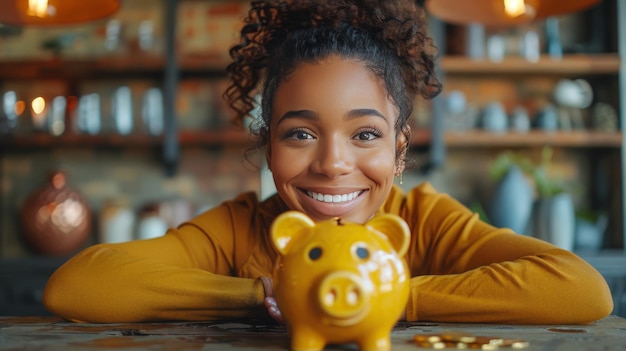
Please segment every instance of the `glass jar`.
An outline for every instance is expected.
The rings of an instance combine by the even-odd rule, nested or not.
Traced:
[[[129,205],[129,201],[124,198],[114,198],[106,200],[100,212],[100,219],[99,242],[106,243],[113,243],[124,242],[133,240],[133,234],[135,226],[136,217],[134,211]]]

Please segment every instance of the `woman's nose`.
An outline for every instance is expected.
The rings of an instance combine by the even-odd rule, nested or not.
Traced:
[[[320,174],[330,178],[335,178],[342,175],[347,174],[353,171],[354,165],[349,144],[334,140],[323,143],[321,143],[316,156],[311,165],[311,171],[316,174]]]

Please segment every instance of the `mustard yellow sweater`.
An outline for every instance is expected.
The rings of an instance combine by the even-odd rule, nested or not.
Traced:
[[[268,240],[268,229],[274,217],[288,209],[277,195],[260,203],[251,191],[204,213],[159,238],[116,244],[100,244],[87,248],[58,269],[49,280],[44,292],[44,304],[52,312],[69,320],[93,322],[122,322],[168,320],[201,320],[266,315],[263,305],[264,291],[258,277],[271,275],[273,262],[277,255]],[[395,186],[380,212],[396,213],[407,221],[412,232],[410,248],[406,256],[412,277],[410,298],[406,307],[406,319],[412,321],[530,323],[534,324],[585,323],[605,317],[612,311],[612,299],[604,278],[592,267],[574,254],[537,239],[513,233],[507,229],[497,229],[479,220],[478,216],[447,195],[438,193],[428,184],[422,184],[406,194]]]

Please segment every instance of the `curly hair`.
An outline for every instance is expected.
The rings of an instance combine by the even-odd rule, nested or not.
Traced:
[[[300,64],[318,62],[332,55],[360,61],[384,82],[388,94],[398,109],[399,115],[395,126],[396,132],[403,132],[408,140],[410,132],[407,121],[412,112],[415,96],[420,95],[427,99],[434,97],[441,91],[441,85],[436,76],[434,63],[436,52],[432,39],[426,35],[426,23],[423,9],[411,0],[266,0],[253,1],[241,32],[241,42],[230,49],[232,61],[227,67],[230,83],[224,94],[227,103],[235,112],[234,123],[242,127],[245,117],[252,117],[255,123],[251,130],[257,138],[256,148],[268,144],[273,96],[280,83],[290,75]],[[252,116],[251,112],[257,105],[255,95],[262,93],[261,116]]]

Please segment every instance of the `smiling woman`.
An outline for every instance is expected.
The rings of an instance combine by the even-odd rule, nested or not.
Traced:
[[[371,218],[385,201],[393,184],[394,174],[402,171],[400,164],[395,161],[396,147],[406,149],[406,139],[401,133],[398,137],[394,127],[398,112],[393,101],[387,97],[384,85],[363,63],[332,57],[317,63],[302,64],[277,90],[274,99],[272,121],[269,130],[270,142],[267,154],[269,168],[272,172],[278,193],[289,207],[306,213],[317,221],[334,217],[341,217],[347,220],[362,223]]]
[[[442,89],[434,74],[434,48],[425,33],[424,11],[411,0],[328,0],[270,0],[253,2],[241,32],[241,42],[230,50],[233,61],[228,67],[231,83],[224,97],[237,113],[235,122],[242,125],[255,104],[255,95],[262,93],[261,115],[254,129],[272,172],[278,193],[261,202],[255,193],[245,193],[203,213],[158,238],[115,244],[100,244],[86,249],[60,268],[48,281],[43,302],[52,312],[70,320],[100,322],[221,319],[231,317],[270,316],[280,321],[282,316],[273,296],[272,272],[278,253],[271,243],[269,228],[277,216],[289,210],[300,211],[317,221],[337,217],[346,222],[364,223],[387,212],[401,217],[407,224],[411,234],[404,259],[410,272],[410,294],[403,316],[408,320],[525,323],[585,323],[607,316],[613,307],[610,292],[602,276],[581,258],[546,242],[490,226],[450,196],[436,192],[427,182],[405,193],[393,184],[394,175],[402,173],[410,131],[407,123],[416,94],[431,99]]]

